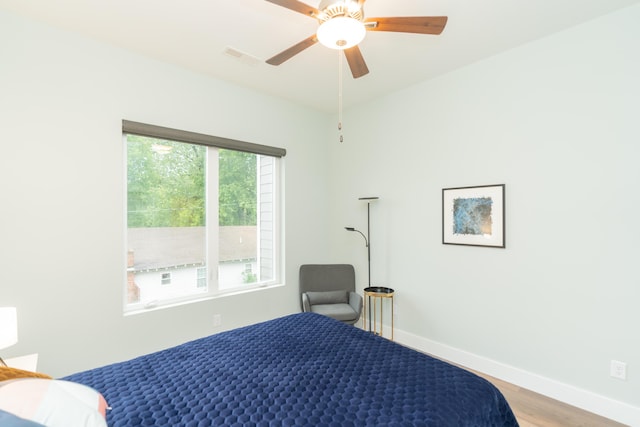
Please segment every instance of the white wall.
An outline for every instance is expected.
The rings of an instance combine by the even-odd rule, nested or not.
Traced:
[[[328,153],[323,136],[327,117],[316,112],[170,66],[0,11],[0,128],[1,132],[0,181],[2,204],[0,211],[0,305],[17,306],[19,318],[19,344],[2,352],[3,358],[39,352],[39,370],[58,376],[145,353],[215,332],[212,315],[221,313],[223,330],[299,311],[297,274],[300,263],[321,260],[328,254],[327,219],[321,208],[329,205],[325,171]],[[122,317],[122,306],[125,271],[124,234],[124,167],[121,119],[132,120],[286,148],[285,168],[286,192],[286,279],[282,287],[132,316]]]
[[[628,413],[640,415],[640,309],[640,280],[637,273],[640,235],[637,217],[640,210],[640,146],[638,120],[640,113],[640,7],[636,6],[483,61],[349,111],[344,116],[346,143],[332,145],[332,193],[336,197],[333,215],[334,251],[357,265],[362,285],[366,282],[366,253],[361,241],[341,228],[346,225],[366,228],[366,205],[356,199],[361,196],[380,196],[371,209],[372,257],[372,282],[396,289],[396,327],[401,331],[546,378],[636,408]],[[506,183],[506,249],[441,245],[441,188]],[[627,381],[609,378],[610,359],[628,362]]]

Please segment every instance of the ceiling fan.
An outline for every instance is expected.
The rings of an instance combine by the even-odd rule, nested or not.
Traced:
[[[318,20],[319,24],[318,32],[265,61],[270,65],[279,65],[318,42],[330,48],[343,50],[351,71],[354,78],[358,78],[370,73],[358,45],[368,31],[380,31],[438,35],[442,32],[447,22],[447,16],[427,17],[399,17],[365,18],[363,7],[365,0],[321,0],[318,9],[296,0],[265,0],[267,1]]]

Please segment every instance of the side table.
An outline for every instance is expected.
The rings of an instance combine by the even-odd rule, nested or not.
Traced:
[[[365,331],[367,328],[367,320],[368,322],[368,330],[379,336],[383,336],[383,302],[385,299],[391,301],[391,340],[393,340],[394,326],[394,306],[393,302],[394,294],[394,289],[386,287],[377,286],[375,287],[368,287],[364,289],[365,300],[364,303],[364,320],[363,322]],[[373,322],[371,318],[373,315]]]
[[[30,371],[35,373],[37,369],[38,355],[37,353],[31,354],[17,357],[4,359],[6,365],[10,367]]]

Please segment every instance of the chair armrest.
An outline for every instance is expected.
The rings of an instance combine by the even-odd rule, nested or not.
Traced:
[[[361,313],[363,305],[363,300],[362,296],[355,292],[349,292],[349,305],[357,312],[359,317]]]
[[[311,311],[309,298],[308,297],[306,293],[302,293],[302,302],[303,312],[309,312]]]

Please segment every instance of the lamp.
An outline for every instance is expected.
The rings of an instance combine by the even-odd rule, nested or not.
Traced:
[[[342,50],[350,48],[360,43],[365,38],[366,30],[362,22],[351,17],[341,16],[334,17],[322,23],[318,28],[316,36],[320,43],[329,48]]]
[[[0,350],[11,346],[17,343],[18,339],[17,322],[17,311],[15,307],[0,307]],[[0,364],[6,365],[4,362],[0,357]]]
[[[378,199],[378,197],[362,197],[358,199],[360,200],[367,201],[367,235],[365,236],[362,232],[358,230],[353,227],[345,227],[346,231],[351,231],[358,232],[365,239],[365,243],[367,248],[368,256],[368,287],[371,287],[371,258],[370,235],[370,202]]]

